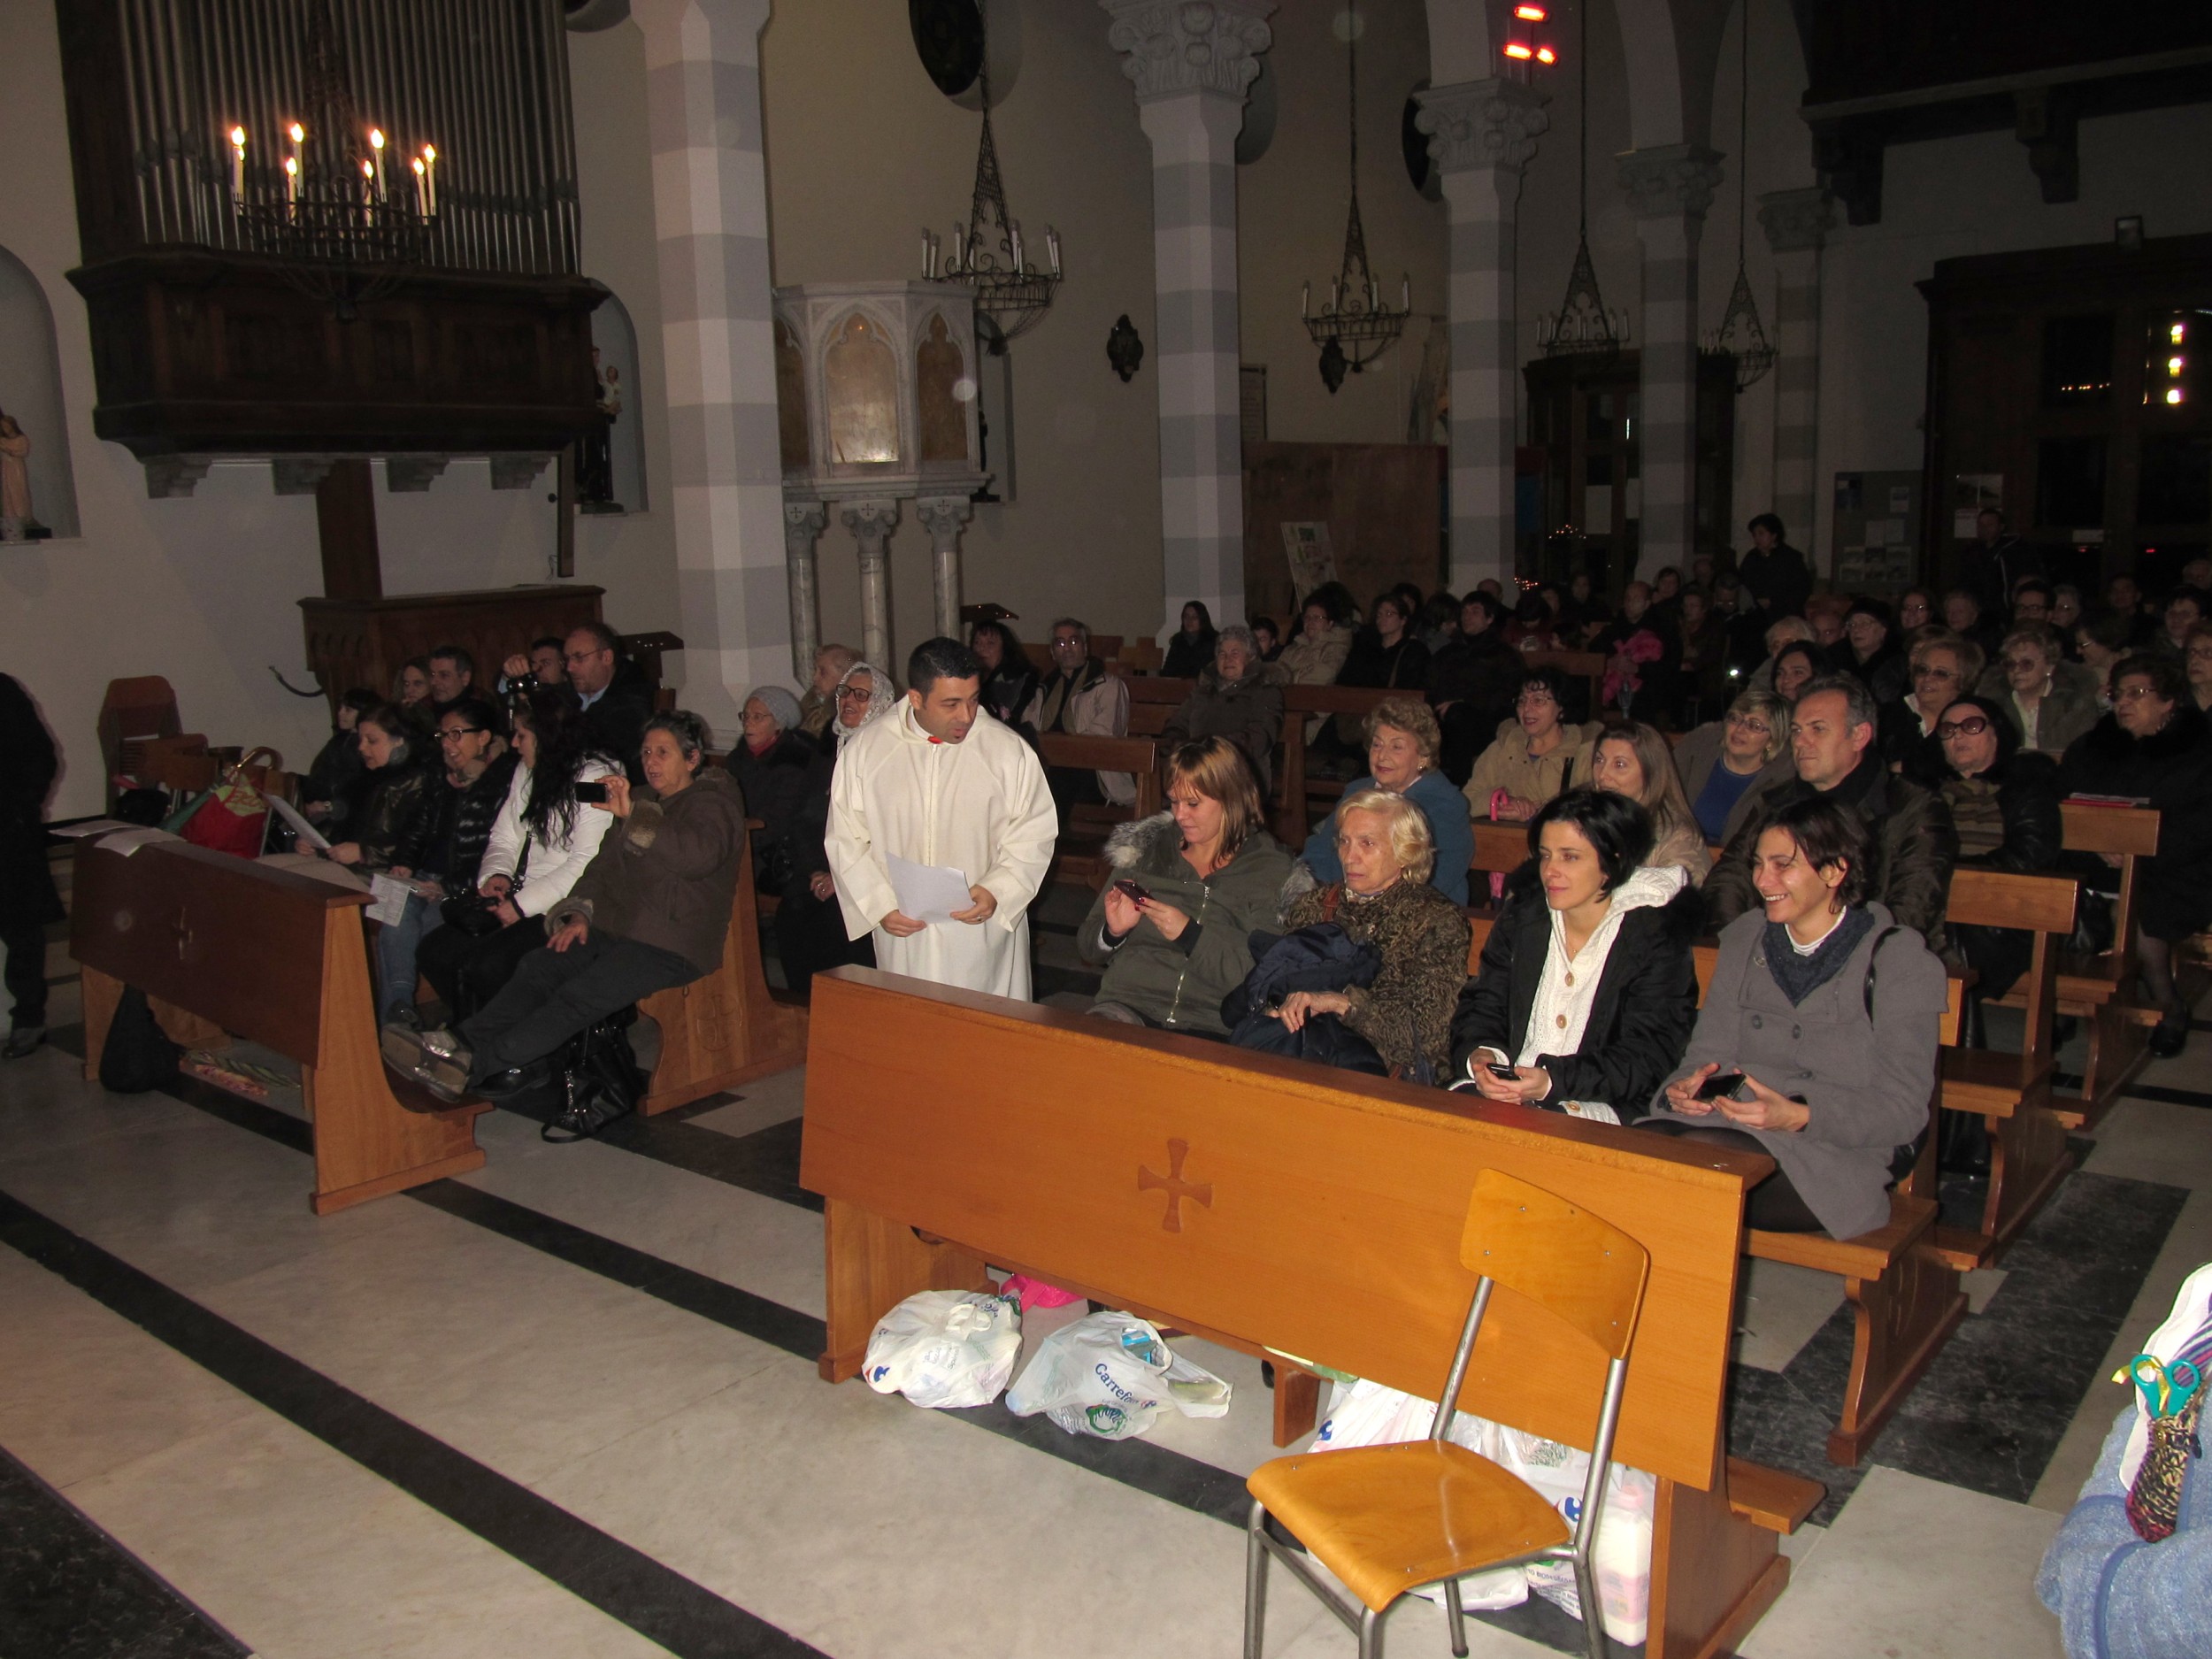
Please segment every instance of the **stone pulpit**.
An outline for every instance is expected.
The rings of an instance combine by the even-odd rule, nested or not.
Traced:
[[[937,282],[877,281],[810,284],[774,289],[774,339],[795,670],[802,685],[810,682],[819,635],[816,588],[816,543],[833,510],[856,538],[860,563],[864,655],[890,672],[889,580],[886,542],[907,499],[931,538],[935,632],[956,635],[960,605],[959,534],[987,475],[980,469],[972,297],[964,287]]]

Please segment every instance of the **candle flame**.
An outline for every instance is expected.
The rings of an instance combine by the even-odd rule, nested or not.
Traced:
[[[245,148],[247,138],[246,131],[242,127],[234,127],[229,134],[231,144],[236,149],[242,150]]]
[[[288,127],[288,134],[294,143],[297,144],[303,142],[305,135],[304,127],[295,120]]]
[[[434,165],[437,157],[437,153],[434,145],[426,144],[423,148],[422,155],[427,164]]]
[[[385,136],[380,129],[373,127],[370,131],[369,137],[373,148],[380,151],[385,147],[386,142]]]
[[[296,175],[298,169],[298,163],[296,157],[285,157],[283,165],[284,170],[288,175]]]
[[[374,178],[375,169],[373,163],[365,158],[361,165],[365,178]]]
[[[412,163],[413,170],[419,179],[425,173],[425,162],[419,157],[416,157]]]

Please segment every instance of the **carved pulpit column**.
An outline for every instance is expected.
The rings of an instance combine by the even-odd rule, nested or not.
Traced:
[[[1220,619],[1244,617],[1235,142],[1242,126],[1248,88],[1259,73],[1258,54],[1269,49],[1274,0],[1100,0],[1113,19],[1108,37],[1135,90],[1141,126],[1152,146],[1164,630],[1177,628],[1184,603],[1199,599]]]
[[[921,497],[917,503],[917,516],[930,536],[936,633],[942,637],[957,638],[960,634],[961,580],[960,537],[963,526],[972,517],[973,508],[970,496]]]
[[[855,538],[858,549],[863,626],[862,650],[866,660],[887,672],[893,672],[890,663],[889,588],[887,541],[899,518],[899,503],[895,498],[852,500],[840,503],[840,519]]]
[[[1640,565],[1647,572],[1672,565],[1686,569],[1694,552],[1694,451],[1697,379],[1698,255],[1704,219],[1722,175],[1720,155],[1702,146],[1686,143],[1645,149],[1621,156],[1619,174],[1643,247],[1642,321],[1640,372],[1641,419]]]
[[[819,649],[817,543],[827,520],[826,508],[819,502],[787,500],[784,505],[786,552],[795,678],[803,686],[811,684],[814,659]]]
[[[1544,96],[1524,85],[1496,78],[1416,91],[1417,127],[1430,135],[1428,151],[1438,167],[1448,212],[1449,483],[1450,564],[1446,583],[1453,592],[1470,592],[1486,577],[1510,584],[1516,572],[1514,465],[1520,368],[1516,307],[1517,209],[1522,174],[1548,124]]]

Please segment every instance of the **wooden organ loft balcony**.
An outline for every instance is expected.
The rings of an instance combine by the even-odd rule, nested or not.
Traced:
[[[353,319],[340,321],[332,304],[294,286],[268,257],[173,247],[142,250],[89,264],[68,273],[87,303],[98,397],[93,420],[99,437],[126,445],[143,462],[168,457],[350,454],[555,454],[588,434],[595,423],[589,318],[608,290],[588,278],[427,271],[405,278],[388,296],[363,303]]]

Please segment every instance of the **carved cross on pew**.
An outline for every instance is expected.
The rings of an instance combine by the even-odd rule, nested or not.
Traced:
[[[1189,1182],[1183,1179],[1182,1170],[1189,1149],[1187,1141],[1171,1138],[1168,1142],[1170,1171],[1164,1177],[1141,1164],[1137,1182],[1140,1193],[1156,1189],[1168,1193],[1168,1200],[1161,1225],[1165,1232],[1177,1233],[1182,1232],[1182,1200],[1187,1196],[1202,1206],[1211,1208],[1213,1191],[1212,1182]]]

